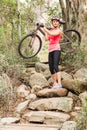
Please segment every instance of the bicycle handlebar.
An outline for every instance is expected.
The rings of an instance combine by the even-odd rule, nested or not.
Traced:
[[[44,24],[42,23],[37,23],[37,25],[36,23],[37,27],[44,27]]]
[[[41,24],[39,23],[35,24],[37,25],[37,28],[44,36],[45,34],[40,27],[44,27],[44,24],[42,22]],[[49,30],[53,29],[50,27],[49,27],[45,27]]]

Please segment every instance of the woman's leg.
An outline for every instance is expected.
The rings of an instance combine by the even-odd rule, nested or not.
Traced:
[[[56,74],[56,80],[58,81],[58,85],[61,85],[61,72],[60,72],[58,67],[59,65],[61,53],[61,51],[54,51],[54,59],[53,57],[54,61],[54,67]]]
[[[53,58],[54,56],[54,52],[50,52],[49,55],[49,69],[51,73],[51,77],[52,79],[53,85],[57,85],[57,74],[55,73],[54,66],[54,62]]]
[[[61,72],[57,72],[57,75],[58,85],[61,85]]]
[[[56,74],[52,74],[51,76],[53,83],[53,85],[57,85],[57,74],[55,73]]]

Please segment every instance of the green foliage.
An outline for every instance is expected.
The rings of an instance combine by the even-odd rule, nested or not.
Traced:
[[[50,20],[53,16],[59,16],[60,18],[60,14],[61,10],[59,3],[58,5],[58,2],[56,2],[51,5],[53,6],[48,5],[50,4],[48,2],[47,9],[47,13],[49,17]]]
[[[84,18],[87,23],[87,15],[83,16],[86,18]]]
[[[17,5],[16,1],[10,0],[11,1],[7,0],[1,0],[0,3],[0,15],[2,19],[1,18],[0,34],[0,54],[2,54],[7,60],[8,65],[17,64],[17,63],[24,64],[27,60],[27,62],[34,61],[34,60],[37,61],[38,59],[36,56],[35,58],[28,60],[24,59],[19,56],[18,51],[19,38],[18,31],[18,26],[19,22],[18,17],[18,12]],[[26,5],[27,4],[20,3],[21,5],[19,6],[21,6],[20,10],[21,18],[21,25],[22,37],[26,35],[26,30],[25,32],[26,28],[27,28],[30,33],[30,31],[33,25],[32,21],[33,21],[34,21],[35,18],[36,20],[36,12],[32,9],[34,8],[32,3],[36,2],[34,1],[27,1],[30,3]],[[7,66],[7,64],[3,64],[3,62],[0,63],[0,69],[1,67],[3,71]],[[40,1],[35,1],[39,4]],[[29,18],[33,19],[31,22]],[[41,4],[43,4],[42,2],[41,0]],[[35,7],[37,6],[36,4]]]
[[[74,16],[73,18],[72,16],[71,25],[76,25],[77,19],[76,20]]]
[[[83,106],[83,109],[81,115],[79,117],[77,124],[76,130],[87,130],[87,104]]]
[[[7,75],[3,74],[4,75],[0,76],[0,115],[3,115],[5,110],[5,112],[10,110],[9,109],[10,104],[12,104],[16,98],[16,93],[14,89],[12,87],[10,83],[9,79]]]
[[[11,23],[12,19],[16,16],[16,1],[13,1],[13,0],[0,0],[0,15],[2,18],[6,19],[6,21],[10,21]],[[6,22],[4,21],[4,22]]]
[[[0,73],[5,72],[8,66],[9,65],[5,56],[1,54],[0,55]]]
[[[84,64],[86,53],[84,50],[85,49],[81,49],[79,48],[77,49],[71,53],[62,53],[61,60],[62,64],[66,65],[64,66],[70,66],[68,67],[73,66],[75,68],[79,68],[83,66],[86,66],[85,62]]]
[[[44,4],[45,2],[45,0],[31,0],[30,3],[31,5],[32,3],[33,7],[39,6]]]

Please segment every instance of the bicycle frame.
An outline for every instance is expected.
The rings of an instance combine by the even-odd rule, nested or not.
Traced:
[[[65,44],[72,43],[71,39],[63,32],[63,36],[67,39],[67,42],[63,41],[65,42],[60,42],[61,44]],[[36,35],[38,30],[45,36],[45,34],[42,30],[42,28],[41,30],[39,25],[38,23],[37,28],[35,31]],[[50,29],[52,28],[48,28],[46,29]]]
[[[72,43],[71,39],[63,32],[63,38],[64,36],[67,40],[66,42],[64,41],[65,42],[60,42],[61,44],[65,44]]]

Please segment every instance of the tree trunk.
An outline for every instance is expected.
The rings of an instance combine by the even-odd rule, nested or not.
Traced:
[[[81,34],[82,38],[82,42],[85,43],[86,43],[86,48],[87,46],[87,0],[79,0],[79,12],[78,19],[79,23],[78,21],[79,29],[79,30]]]
[[[82,37],[82,42],[86,42],[87,40],[87,0],[65,0],[65,3],[64,0],[59,0],[62,11],[63,19],[66,20],[66,24],[64,28],[65,29],[71,28],[75,29],[79,31]]]
[[[18,16],[18,31],[19,41],[21,38],[21,21],[20,8],[20,0],[17,0],[17,4]]]

